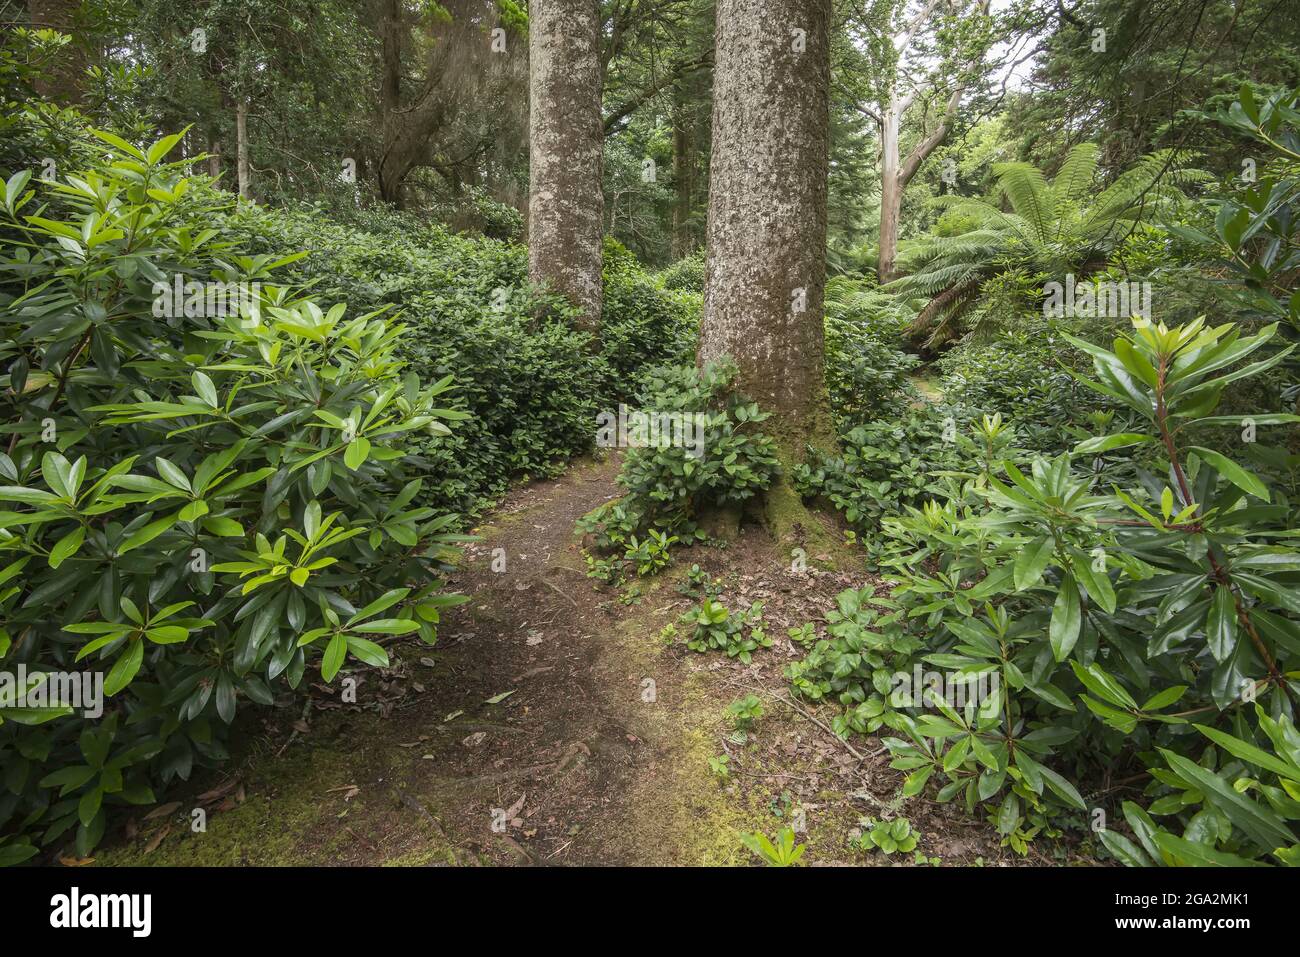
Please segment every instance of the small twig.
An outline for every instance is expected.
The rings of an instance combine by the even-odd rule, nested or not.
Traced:
[[[527,864],[535,866],[538,862],[532,853],[507,834],[494,832],[492,836],[506,844],[519,855]]]
[[[813,715],[801,708],[792,701],[779,693],[772,693],[774,698],[782,702],[804,717],[824,730],[860,762],[865,762],[868,757],[859,752],[850,744],[834,732],[832,728]]]
[[[747,771],[737,768],[730,768],[728,773],[757,778],[805,779],[820,772],[814,771],[809,771],[798,773],[762,772]]]
[[[288,747],[296,740],[300,733],[295,726],[292,734],[281,747],[275,756],[280,757]],[[304,703],[303,710],[299,720],[301,722],[305,722],[310,712],[312,702],[309,696]]]
[[[449,854],[457,865],[461,864],[460,858],[456,851],[456,847],[436,816],[431,813],[420,800],[412,795],[399,785],[394,785],[391,790],[402,804],[420,814],[433,825],[439,835],[447,845]]]
[[[542,579],[543,583],[566,599],[576,607],[580,608],[581,607],[578,602],[557,586],[551,582],[545,579]]]
[[[364,844],[373,851],[377,851],[378,847],[368,840],[359,835],[349,827],[345,826],[345,830],[356,839]]]

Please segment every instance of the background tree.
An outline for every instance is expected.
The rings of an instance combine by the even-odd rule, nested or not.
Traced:
[[[526,48],[520,33],[526,21],[515,7],[502,8],[493,0],[447,0],[431,9],[423,4],[412,9],[402,0],[374,0],[380,45],[379,86],[380,145],[373,164],[381,198],[400,206],[406,203],[402,188],[414,168],[434,169],[454,189],[477,180],[496,139],[522,149],[522,126]]]
[[[647,262],[661,263],[687,255],[699,245],[703,232],[713,49],[713,9],[708,0],[673,0],[648,3],[637,0],[614,0],[604,5],[602,72],[605,105],[607,230]]]
[[[984,84],[996,66],[989,54],[1006,30],[989,12],[990,0],[872,0],[851,11],[845,22],[847,44],[841,44],[841,58],[849,69],[842,71],[842,82],[857,95],[856,108],[875,124],[880,160],[880,203],[877,272],[882,283],[894,277],[904,192],[923,164],[952,132],[964,100]],[[905,138],[910,142],[906,152],[902,151]]]
[[[601,190],[604,131],[601,115],[600,53],[600,14],[595,0],[534,0],[530,10],[529,39],[530,117],[529,277],[535,282],[548,284],[581,310],[580,324],[593,331],[599,328],[602,300],[603,195]]]
[[[78,105],[83,101],[85,71],[90,59],[81,0],[27,0],[31,28],[38,30],[54,30],[70,38],[48,69],[42,71],[37,80],[37,91],[41,96],[64,105]]]
[[[1240,140],[1184,111],[1190,107],[1216,109],[1230,105],[1244,81],[1268,91],[1293,86],[1300,73],[1300,18],[1281,13],[1288,5],[1262,0],[1081,0],[1046,6],[1053,17],[1027,88],[1012,103],[1019,117],[1018,151],[1025,157],[1041,163],[1059,159],[1070,146],[1088,139],[1101,144],[1100,163],[1111,175],[1161,146],[1195,148],[1212,158],[1211,166],[1240,170]]]
[[[355,157],[373,111],[368,106],[372,38],[356,5],[340,0],[242,0],[196,0],[180,10],[168,0],[88,0],[102,50],[95,115],[118,126],[123,117],[139,116],[155,128],[189,131],[179,148],[185,156],[209,153],[208,171],[228,187],[263,200],[329,194],[341,187],[344,157]],[[340,57],[339,50],[352,50],[354,56]]]

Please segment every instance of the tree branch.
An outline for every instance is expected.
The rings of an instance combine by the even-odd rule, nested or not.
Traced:
[[[896,54],[900,58],[911,42],[921,27],[939,4],[941,0],[930,0],[906,26],[903,34],[896,46]]]
[[[638,93],[615,109],[603,121],[604,132],[607,136],[616,131],[617,125],[675,82],[696,71],[712,64],[713,53],[709,51],[695,60],[679,62],[658,80]]]
[[[965,88],[961,85],[954,90],[949,99],[943,116],[935,130],[911,151],[901,166],[898,175],[899,187],[906,187],[917,171],[920,165],[945,139],[958,110]]]

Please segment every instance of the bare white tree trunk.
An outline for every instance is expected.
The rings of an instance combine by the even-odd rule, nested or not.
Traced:
[[[832,0],[717,0],[717,32],[705,303],[698,358],[701,365],[729,355],[738,365],[740,387],[774,414],[768,425],[788,454],[798,455],[806,442],[824,443],[831,433],[823,376],[823,308],[826,256],[829,132],[829,28]]]
[[[986,49],[975,51],[956,77],[943,114],[936,126],[901,160],[900,133],[903,119],[915,101],[935,88],[940,78],[934,71],[917,76],[903,65],[908,49],[917,35],[928,27],[943,0],[925,0],[907,24],[901,36],[894,41],[894,50],[899,66],[878,113],[860,105],[859,110],[876,121],[881,143],[881,204],[877,275],[882,284],[896,277],[898,231],[904,192],[923,162],[946,138],[958,113],[969,80],[964,74],[975,67],[985,55]],[[990,0],[947,0],[946,9],[951,14],[973,12],[983,16],[988,14]]]
[[[877,274],[882,283],[894,278],[896,266],[898,228],[904,184],[899,181],[900,150],[899,139],[901,118],[896,97],[892,99],[881,118],[880,129],[881,157],[881,203]]]
[[[604,135],[601,112],[600,13],[597,0],[532,0],[529,6],[530,138],[530,190],[528,224],[529,272],[531,281],[547,284],[582,310],[581,325],[593,332],[599,330],[602,305],[602,228],[604,215],[602,185]]]
[[[902,118],[913,101],[912,94],[901,101],[894,94],[880,117],[879,127],[881,147],[881,209],[878,268],[878,279],[883,283],[896,277],[898,230],[904,191],[922,164],[945,140],[960,106],[965,88],[959,85],[950,95],[944,114],[937,126],[910,151],[904,162],[900,155],[900,130]]]
[[[251,172],[247,131],[247,122],[248,106],[246,100],[241,99],[238,103],[236,109],[236,131],[237,177],[238,195],[242,198],[250,198]]]

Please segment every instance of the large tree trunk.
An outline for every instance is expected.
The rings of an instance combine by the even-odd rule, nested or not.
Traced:
[[[774,413],[773,428],[793,441],[822,432],[826,407],[823,377],[823,321],[829,140],[828,28],[831,0],[718,0],[706,292],[698,359],[701,364],[729,355],[740,368],[740,387]],[[796,52],[797,31],[804,31],[806,47]]]
[[[773,414],[764,427],[777,438],[786,473],[769,492],[765,506],[769,527],[783,540],[793,533],[803,510],[788,480],[789,465],[801,458],[806,444],[830,446],[833,436],[823,376],[823,332],[829,140],[829,26],[832,0],[718,0],[706,290],[698,359],[701,365],[729,356],[739,367],[739,387]]]
[[[531,281],[547,284],[582,310],[581,326],[595,332],[599,328],[602,305],[602,229],[603,215],[602,170],[604,137],[601,113],[600,14],[597,0],[532,0],[529,6],[530,136],[529,272]]]
[[[84,76],[87,65],[87,52],[74,35],[77,14],[82,0],[27,0],[32,29],[52,29],[74,38],[60,52],[51,70],[40,75],[35,83],[37,93],[42,97],[63,106],[79,105],[82,101]]]

